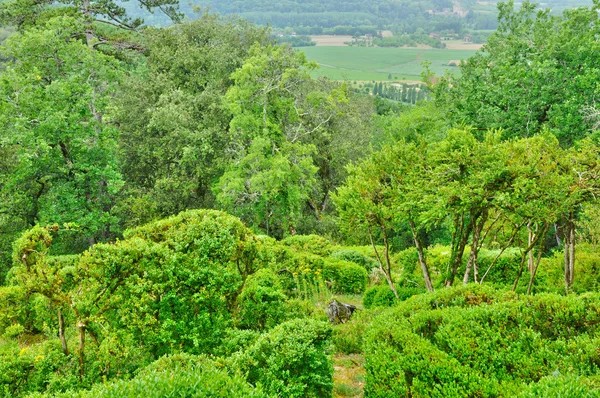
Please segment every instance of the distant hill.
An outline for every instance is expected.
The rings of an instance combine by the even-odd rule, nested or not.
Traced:
[[[343,0],[339,1],[329,0],[286,0],[278,1],[250,0],[192,0],[191,3],[181,2],[181,8],[190,18],[194,16],[193,7],[201,7],[224,15],[235,14],[241,17],[262,25],[268,24],[276,28],[304,28],[304,33],[312,34],[329,33],[344,34],[353,33],[346,31],[323,31],[323,29],[331,30],[337,27],[354,27],[387,28],[414,34],[420,27],[427,33],[440,30],[451,30],[458,31],[468,26],[478,29],[495,29],[495,12],[481,14],[473,12],[474,0]],[[149,24],[161,24],[165,22],[163,15],[145,15]],[[140,15],[131,1],[123,4],[133,14]],[[490,11],[494,10],[496,6],[490,5]]]
[[[465,0],[283,0],[274,1],[253,0],[181,0],[181,8],[190,19],[194,17],[193,7],[201,7],[225,15],[234,14],[262,25],[268,24],[276,28],[288,27],[302,29],[301,33],[308,34],[332,33],[337,34],[352,34],[347,30],[339,27],[387,28],[410,34],[415,32],[420,28],[426,33],[441,31],[460,31],[464,29],[479,30],[492,30],[496,28],[496,0],[487,1]],[[566,8],[591,5],[593,0],[546,0],[540,3],[541,7],[550,8],[559,13]],[[144,16],[150,25],[169,23],[163,15],[142,13],[133,1],[122,3],[132,14]]]

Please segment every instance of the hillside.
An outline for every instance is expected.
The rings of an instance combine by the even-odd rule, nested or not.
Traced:
[[[496,28],[496,4],[500,1],[452,0],[375,0],[371,1],[349,0],[336,1],[330,0],[292,0],[269,2],[254,0],[192,0],[181,4],[180,9],[190,18],[195,18],[195,7],[206,8],[223,15],[236,15],[262,25],[268,24],[277,28],[293,27],[298,28],[307,34],[320,34],[325,30],[340,27],[361,27],[390,28],[408,33],[415,33],[419,28],[428,33],[435,31],[468,29],[479,30],[492,30]],[[548,0],[538,3],[543,8],[550,8],[554,12],[561,12],[569,8],[592,5],[592,0]],[[130,14],[144,17],[150,25],[168,23],[168,19],[159,13],[152,14],[143,11],[133,2],[121,2]]]
[[[434,8],[393,27],[335,25],[302,29],[381,31],[356,35],[301,35],[301,27],[269,28],[243,19],[202,11],[198,18],[171,25],[145,28],[113,0],[0,0],[0,37],[0,249],[0,398],[391,398],[528,398],[537,397],[600,398],[600,108],[594,100],[600,92],[600,2],[555,15],[529,2],[499,4],[496,31],[467,31],[468,19]],[[457,33],[450,23],[436,33],[398,33],[420,18],[436,23],[452,17],[466,30]],[[323,6],[324,12],[385,16],[379,3]],[[179,18],[175,0],[128,0],[141,6]],[[274,41],[286,37],[316,41],[303,52]],[[495,4],[458,2],[483,15]],[[283,5],[256,5],[254,12],[283,12]],[[289,1],[292,12],[310,12]],[[488,38],[483,46],[474,39],[477,34]],[[418,3],[398,0],[394,6]]]
[[[240,1],[193,0],[189,3],[181,4],[181,8],[188,17],[194,18],[194,7],[208,8],[212,11],[225,15],[235,14],[243,18],[262,25],[268,24],[277,28],[291,27],[300,28],[307,34],[320,34],[325,30],[337,27],[352,27],[391,28],[412,34],[420,28],[427,32],[450,29],[458,31],[466,26],[477,29],[494,29],[496,20],[494,6],[483,6],[486,12],[474,12],[475,0],[456,1],[446,0],[403,0],[395,1],[387,0],[361,1],[355,0],[333,1],[305,1],[295,0],[276,2],[265,2],[253,0]],[[131,14],[142,16],[151,24],[166,24],[166,19],[160,15],[153,15],[142,12],[134,5],[127,2],[123,4]]]

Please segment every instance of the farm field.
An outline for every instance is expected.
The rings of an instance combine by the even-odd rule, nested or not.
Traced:
[[[447,70],[458,70],[447,65],[450,60],[464,60],[475,54],[476,50],[461,50],[414,48],[342,47],[316,47],[302,48],[308,60],[317,62],[320,67],[314,72],[314,76],[323,76],[335,80],[355,80],[365,81],[374,80],[378,81],[389,80],[390,73],[393,80],[411,81],[420,80],[420,75],[423,68],[421,64],[425,61],[430,61],[432,70],[437,74],[442,74]]]
[[[345,42],[349,42],[353,40],[352,36],[336,35],[313,35],[315,36],[310,36],[311,40],[315,42],[317,46],[323,46],[327,47],[336,46],[346,46]]]

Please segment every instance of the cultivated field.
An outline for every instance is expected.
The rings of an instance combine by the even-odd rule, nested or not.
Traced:
[[[432,70],[437,74],[443,74],[445,70],[457,71],[456,67],[447,66],[449,60],[465,60],[475,53],[475,50],[464,50],[408,48],[338,47],[316,47],[301,48],[309,60],[317,62],[321,67],[313,73],[317,76],[325,76],[333,80],[380,81],[388,81],[391,73],[392,80],[412,81],[419,80],[422,69],[422,62],[430,61]]]
[[[317,46],[323,46],[327,47],[334,46],[346,46],[345,42],[349,42],[352,41],[352,36],[332,35],[317,35],[313,36],[310,36],[311,40],[315,42]]]
[[[449,40],[444,42],[446,45],[446,49],[451,50],[469,50],[476,51],[480,49],[483,45],[484,44],[466,43],[462,40]]]

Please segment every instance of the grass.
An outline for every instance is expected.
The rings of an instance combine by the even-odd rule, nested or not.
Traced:
[[[456,71],[457,68],[447,67],[448,61],[453,60],[465,60],[474,54],[475,50],[450,50],[410,48],[346,47],[317,47],[306,47],[301,50],[306,54],[308,60],[317,62],[321,67],[314,72],[315,76],[324,76],[333,80],[388,81],[390,73],[393,80],[399,80],[420,81],[422,69],[422,62],[431,61],[431,70],[438,74],[442,74],[447,70]]]
[[[358,354],[348,355],[338,354],[334,356],[334,397],[337,398],[349,397],[356,398],[361,398],[363,395],[364,379],[364,357]]]

